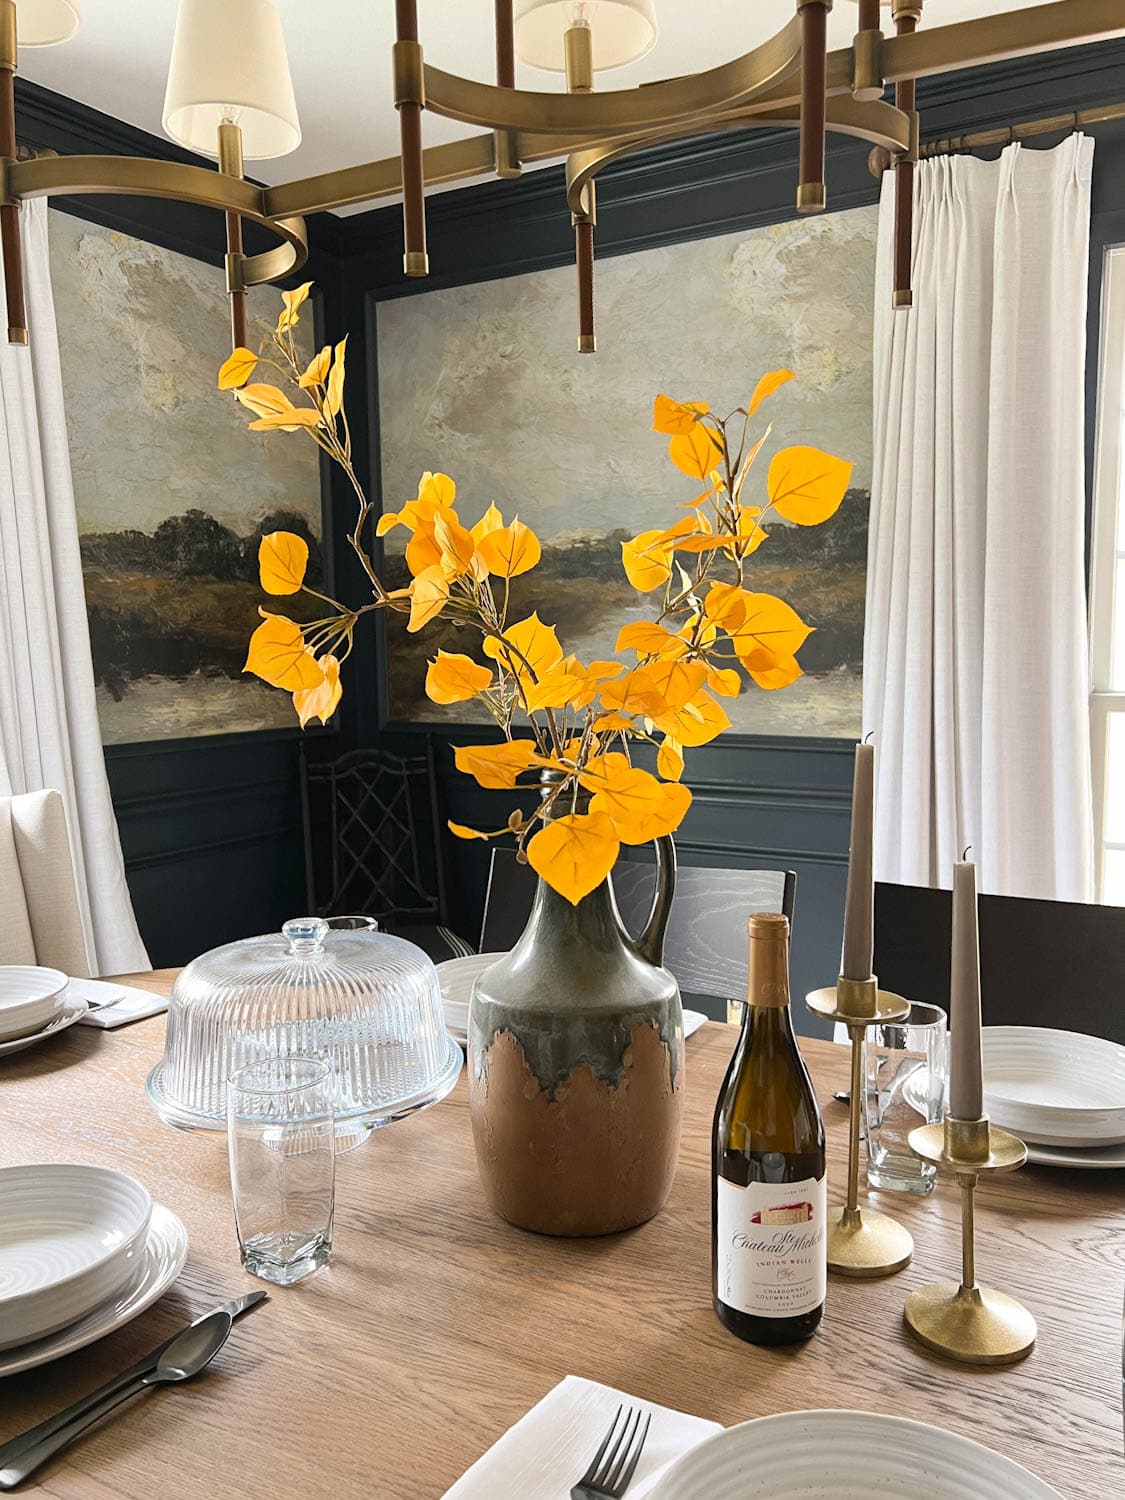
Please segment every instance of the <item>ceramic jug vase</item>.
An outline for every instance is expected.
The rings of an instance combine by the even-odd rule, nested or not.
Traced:
[[[657,881],[652,910],[644,931],[635,940],[625,931],[615,903],[611,876],[575,906],[540,879],[528,925],[512,951],[478,978],[471,1000],[469,1020],[469,1083],[472,1124],[479,1171],[491,1206],[507,1221],[527,1229],[554,1235],[591,1236],[622,1230],[647,1220],[664,1205],[674,1176],[681,1129],[684,1084],[682,1009],[676,981],[660,962],[675,882],[675,852],[671,837],[657,840]]]

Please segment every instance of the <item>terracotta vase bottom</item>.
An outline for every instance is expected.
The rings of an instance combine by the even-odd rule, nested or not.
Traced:
[[[673,1082],[670,1052],[656,1025],[643,1023],[633,1026],[616,1080],[600,1079],[586,1062],[577,1067],[552,1091],[544,1088],[529,1066],[522,1045],[510,1030],[497,1032],[483,1059],[483,1067],[470,1064],[470,1108],[479,1170],[490,1205],[502,1217],[520,1228],[557,1236],[597,1236],[624,1230],[649,1220],[665,1204],[675,1172],[682,1121],[682,1073]]]

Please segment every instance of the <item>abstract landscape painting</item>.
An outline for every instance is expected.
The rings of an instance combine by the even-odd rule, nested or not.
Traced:
[[[301,533],[310,542],[312,572],[321,572],[321,498],[316,451],[311,443],[246,432],[246,412],[215,390],[215,372],[229,350],[229,318],[222,271],[214,267],[53,210],[50,215],[51,263],[71,458],[102,735],[106,744],[294,726],[290,697],[242,674],[247,640],[258,619],[257,544],[262,532],[281,528]],[[250,295],[252,346],[277,318],[278,294],[261,288]]]
[[[422,469],[444,470],[456,479],[461,520],[474,521],[493,499],[508,518],[516,511],[544,541],[541,566],[513,583],[513,608],[555,624],[565,647],[585,659],[610,655],[621,625],[644,617],[645,605],[622,574],[620,543],[647,528],[666,525],[669,511],[693,497],[692,484],[667,461],[667,440],[650,431],[653,396],[663,390],[679,400],[706,400],[722,414],[745,403],[760,373],[785,366],[797,374],[766,408],[774,430],[757,463],[761,485],[772,451],[808,442],[854,462],[852,486],[835,518],[811,530],[775,525],[747,569],[748,588],[779,594],[816,628],[799,655],[806,675],[785,691],[765,692],[748,683],[738,700],[724,702],[736,731],[758,734],[857,737],[861,713],[861,666],[872,437],[871,355],[876,209],[863,209],[615,257],[597,262],[598,354],[575,352],[574,272],[561,269],[395,299],[377,309],[383,508],[394,509],[414,494]],[[447,626],[408,636],[396,618],[389,628],[390,709],[393,720],[458,720],[480,713],[472,704],[436,707],[423,694],[425,661],[441,645],[473,649]],[[406,579],[400,530],[388,535],[388,572],[395,583]]]

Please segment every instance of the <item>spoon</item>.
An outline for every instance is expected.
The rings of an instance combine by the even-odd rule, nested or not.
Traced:
[[[21,1453],[0,1471],[0,1490],[13,1488],[128,1398],[150,1387],[177,1384],[190,1379],[202,1371],[223,1346],[232,1328],[232,1316],[223,1308],[187,1328],[165,1348],[154,1368],[106,1398],[73,1422]]]

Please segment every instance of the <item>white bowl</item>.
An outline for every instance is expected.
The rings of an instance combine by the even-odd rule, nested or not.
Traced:
[[[858,1411],[823,1410],[786,1413],[750,1421],[714,1435],[673,1463],[652,1491],[652,1500],[822,1500],[832,1496],[850,1500],[977,1500],[1062,1500],[1057,1491],[1006,1457],[958,1435],[911,1420]]]
[[[1125,1047],[1106,1039],[1047,1028],[1000,1026],[983,1029],[984,1107],[994,1122],[1027,1140],[1057,1147],[1105,1147],[1125,1143]]]
[[[1,966],[0,971],[0,1042],[32,1033],[45,1026],[62,1003],[69,977],[56,969],[32,966]]]
[[[62,1164],[0,1168],[0,1350],[43,1337],[77,1320],[99,1305],[116,1297],[139,1272],[153,1204],[148,1193],[137,1180],[108,1168]]]

